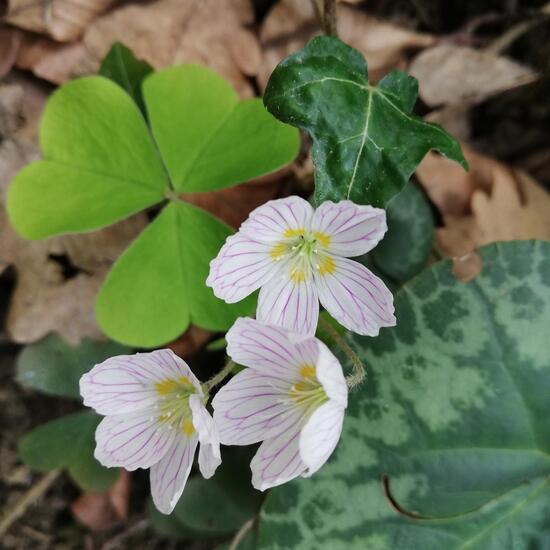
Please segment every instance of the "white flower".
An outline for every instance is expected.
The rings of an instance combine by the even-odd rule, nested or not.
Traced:
[[[393,297],[383,282],[361,264],[347,258],[365,254],[377,245],[387,230],[385,210],[355,204],[347,200],[336,203],[325,201],[315,212],[308,202],[297,196],[270,201],[254,210],[235,235],[229,237],[217,257],[211,263],[207,285],[211,286],[216,296],[230,303],[237,302],[261,287],[258,300],[257,318],[268,323],[278,325],[299,333],[314,334],[317,326],[320,302],[339,323],[350,330],[363,335],[376,336],[382,327],[395,325]]]
[[[219,439],[212,418],[205,408],[203,392],[200,383],[185,362],[167,348],[149,353],[111,357],[80,378],[80,391],[85,404],[105,416],[96,430],[96,447],[94,455],[99,462],[107,467],[122,467],[128,470],[140,468],[150,468],[151,493],[156,507],[165,514],[171,513],[183,491],[192,466],[197,445],[200,440],[199,467],[204,478],[211,477],[220,463]]]
[[[246,445],[263,441],[251,463],[253,487],[262,490],[284,483],[300,475],[307,477],[317,471],[327,460],[335,448],[341,433],[348,392],[341,366],[336,358],[322,342],[315,338],[288,332],[280,327],[273,326],[248,318],[240,318],[226,335],[228,345],[227,352],[234,361],[247,367],[221,388],[213,400],[214,421],[219,431],[221,443],[229,445]]]

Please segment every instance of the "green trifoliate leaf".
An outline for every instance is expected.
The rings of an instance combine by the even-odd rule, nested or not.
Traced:
[[[405,282],[421,271],[426,265],[432,248],[434,236],[434,223],[433,216],[428,203],[421,191],[410,182],[402,192],[389,203],[386,210],[387,216],[388,231],[381,242],[372,252],[372,257],[377,267],[396,282]]]
[[[101,64],[99,74],[115,82],[126,91],[135,102],[143,113],[145,113],[145,107],[142,94],[141,85],[144,78],[154,70],[147,62],[136,59],[132,51],[122,44],[118,42],[113,45]]]
[[[298,151],[299,139],[297,130],[278,121],[263,108],[260,100],[239,101],[237,95],[224,79],[204,67],[190,65],[175,67],[144,77],[150,68],[134,59],[122,45],[114,45],[101,70],[115,82],[102,77],[88,77],[67,84],[58,90],[49,101],[42,120],[41,139],[44,160],[25,167],[12,182],[8,195],[8,211],[15,229],[25,237],[36,239],[68,232],[78,232],[100,228],[170,197],[174,202],[178,192],[200,192],[226,187],[276,170],[293,159]],[[168,207],[117,263],[99,297],[97,308],[100,324],[113,339],[139,346],[158,346],[181,334],[192,321],[205,328],[224,330],[229,328],[237,315],[250,313],[252,300],[237,306],[229,306],[215,298],[205,284],[209,261],[216,255],[230,231],[228,227],[204,212],[188,207],[187,213],[176,222],[172,212],[184,210],[184,204]],[[150,129],[138,108],[141,83]],[[186,276],[175,282],[171,276],[179,277],[183,268]]]
[[[101,418],[93,412],[86,411],[69,415],[42,425],[34,429],[23,437],[19,444],[19,455],[23,462],[32,468],[41,471],[48,471],[61,468],[66,469],[73,480],[85,491],[102,491],[107,489],[116,481],[118,474],[118,468],[104,468],[93,456],[95,445],[95,431]]]
[[[247,315],[253,310],[253,300],[249,299],[233,305],[228,305],[214,296],[211,289],[205,286],[210,261],[217,255],[226,238],[231,232],[230,228],[202,210],[184,202],[171,202],[117,261],[110,272],[99,294],[96,305],[96,313],[99,324],[106,333],[116,335],[117,340],[130,345],[152,347],[163,344],[177,337],[191,323],[212,330],[223,330],[230,326],[238,316]]]
[[[130,215],[162,200],[168,184],[154,144],[141,113],[129,96],[118,85],[105,78],[96,76],[83,78],[66,84],[53,94],[46,107],[40,126],[40,140],[44,159],[29,165],[16,175],[8,190],[7,207],[11,222],[17,231],[26,238],[37,239],[59,234],[86,231],[100,228]]]
[[[163,70],[147,78],[144,83],[144,94],[153,133],[164,159],[175,189],[184,192],[208,191],[231,186],[273,171],[292,161],[297,156],[299,145],[299,136],[296,130],[279,122],[265,110],[260,99],[240,101],[235,91],[221,76],[201,66],[187,65]]]
[[[48,394],[80,399],[79,386],[79,380],[81,376],[95,365],[112,356],[129,353],[129,349],[113,342],[97,342],[85,340],[78,346],[74,347],[67,344],[55,334],[50,334],[38,342],[27,346],[22,350],[17,359],[17,378],[19,382],[32,388]]]
[[[307,130],[313,138],[313,157],[315,169],[315,199],[318,204],[326,200],[349,199],[357,203],[383,206],[403,188],[421,160],[431,148],[467,167],[458,143],[438,125],[428,123],[410,113],[417,98],[417,80],[397,70],[390,73],[376,86],[369,84],[367,66],[362,54],[333,37],[319,37],[314,39],[301,50],[283,60],[271,75],[264,97],[264,102],[269,111],[282,121]]]
[[[260,527],[260,548],[267,550],[279,548],[334,550],[374,548],[381,550],[408,549],[437,550],[510,550],[545,547],[550,535],[550,455],[548,329],[550,322],[550,243],[532,241],[491,245],[480,250],[483,267],[481,274],[466,284],[454,278],[450,261],[437,264],[406,285],[396,296],[397,327],[383,332],[377,339],[354,336],[348,341],[367,367],[367,380],[357,393],[352,393],[339,446],[328,464],[313,477],[273,489],[264,507]],[[382,482],[387,475],[387,494]]]

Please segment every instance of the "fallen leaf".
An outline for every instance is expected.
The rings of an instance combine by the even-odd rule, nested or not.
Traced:
[[[258,71],[261,60],[261,53],[257,37],[246,27],[253,23],[254,15],[251,3],[247,0],[157,0],[147,3],[125,4],[94,20],[87,29],[80,42],[66,45],[60,45],[42,38],[27,37],[21,48],[17,62],[18,67],[31,69],[36,75],[55,83],[60,84],[73,77],[96,72],[101,62],[113,43],[119,41],[132,50],[137,57],[146,61],[156,68],[182,63],[200,63],[208,66],[229,79],[242,97],[255,95],[248,78]]]
[[[210,339],[213,333],[197,326],[191,325],[181,336],[166,346],[170,349],[177,355],[184,358],[191,355],[203,347]]]
[[[490,96],[518,86],[532,82],[539,77],[536,72],[510,59],[486,51],[450,44],[442,44],[426,49],[418,54],[411,63],[408,70],[410,74],[419,80],[419,97],[430,107],[466,102],[470,104],[479,102]]]
[[[83,235],[68,235],[40,241],[28,241],[22,238],[11,228],[5,212],[5,192],[10,181],[21,167],[40,157],[36,141],[36,125],[46,97],[46,92],[37,84],[22,80],[16,83],[0,85],[0,209],[0,272],[13,265],[17,276],[6,320],[6,330],[14,341],[21,343],[31,343],[53,331],[58,332],[70,344],[78,344],[83,337],[101,338],[102,334],[96,324],[93,310],[96,294],[110,266],[147,223],[146,215],[141,214],[97,232]]]
[[[71,504],[71,512],[75,518],[89,529],[95,532],[107,531],[127,519],[130,493],[130,474],[121,468],[119,478],[115,483],[108,491],[100,493],[84,493],[76,500]]]
[[[369,67],[369,77],[372,82],[376,82],[389,71],[396,68],[405,68],[407,51],[421,49],[433,44],[435,39],[431,35],[414,32],[380,20],[355,7],[347,5],[337,5],[338,32],[341,39],[362,52],[366,57]],[[274,6],[265,19],[260,32],[260,39],[264,53],[262,65],[258,75],[258,79],[262,88],[266,85],[269,76],[277,64],[286,56],[304,46],[307,41],[321,32],[312,4],[311,0],[282,0]]]
[[[20,45],[21,37],[19,32],[12,28],[5,26],[0,26],[0,78],[2,78],[9,72],[16,61]]]
[[[464,152],[470,166],[469,173],[461,173],[453,170],[453,163],[441,157],[433,156],[417,172],[417,177],[434,203],[438,206],[443,218],[443,225],[436,233],[438,250],[444,255],[454,257],[461,257],[483,245],[499,241],[537,239],[550,240],[550,194],[538,185],[536,181],[524,172],[517,170],[463,147]]]
[[[94,19],[118,0],[51,0],[46,2],[42,0],[8,0],[8,5],[5,20],[15,26],[41,34],[46,34],[59,41],[71,41],[77,39]]]

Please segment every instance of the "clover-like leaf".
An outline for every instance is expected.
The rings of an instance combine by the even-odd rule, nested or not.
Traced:
[[[101,64],[99,74],[108,78],[116,83],[126,91],[135,102],[143,113],[145,113],[145,106],[143,100],[141,85],[144,78],[154,70],[147,62],[136,59],[132,51],[122,44],[118,42],[113,45]]]
[[[42,425],[34,429],[23,437],[19,444],[19,455],[23,462],[32,468],[41,471],[48,471],[61,468],[66,469],[73,480],[85,491],[102,491],[107,489],[116,481],[118,474],[118,468],[104,468],[93,456],[95,445],[95,431],[101,418],[93,412],[86,411],[69,415]]]
[[[272,490],[264,507],[260,527],[260,547],[267,550],[277,548],[336,550],[352,548],[448,550],[511,550],[546,547],[550,534],[550,438],[548,380],[550,373],[547,338],[550,315],[550,243],[532,241],[491,245],[480,250],[483,266],[481,274],[466,284],[455,279],[450,261],[437,264],[407,284],[396,296],[397,327],[383,332],[379,338],[349,337],[349,342],[368,368],[368,379],[360,391],[351,394],[342,437],[333,459],[313,477]]]
[[[12,224],[23,237],[37,239],[54,235],[98,229],[161,201],[168,186],[162,165],[144,119],[134,102],[117,84],[103,77],[94,76],[72,81],[56,91],[48,102],[40,126],[40,140],[44,159],[33,163],[19,172],[10,185],[7,197],[7,209]]]
[[[140,65],[122,46],[115,46],[102,68],[114,81],[101,77],[89,77],[74,81],[60,88],[49,101],[41,125],[41,145],[45,159],[25,167],[14,179],[8,192],[8,211],[15,229],[27,238],[42,238],[63,233],[93,230],[102,227],[169,198],[171,203],[121,257],[109,275],[98,299],[96,310],[100,325],[111,338],[135,346],[158,346],[178,336],[193,322],[206,329],[226,330],[238,315],[248,314],[253,300],[232,307],[215,298],[205,284],[210,260],[216,255],[231,229],[208,214],[183,203],[178,193],[204,192],[230,186],[275,170],[290,162],[298,153],[299,137],[296,129],[279,122],[266,111],[259,99],[241,101],[224,78],[203,67],[191,65],[174,67],[147,76],[142,84],[147,121],[131,98],[140,103],[139,86],[148,68]]]
[[[369,84],[367,65],[362,55],[336,38],[324,36],[315,38],[302,49],[281,62],[271,75],[264,97],[264,102],[269,111],[282,121],[307,130],[313,138],[313,158],[315,169],[315,199],[318,204],[326,200],[350,199],[357,203],[383,206],[403,188],[421,160],[430,149],[434,149],[467,167],[458,143],[438,125],[426,122],[410,113],[417,97],[417,81],[403,72],[395,71],[389,74],[376,86]]]
[[[54,334],[50,334],[36,343],[26,346],[17,357],[17,378],[19,382],[27,386],[45,393],[53,395],[80,399],[79,384],[80,377],[95,365],[112,356],[129,353],[129,349],[113,342],[97,342],[85,339],[79,346],[74,347],[67,344],[58,336]]]
[[[205,286],[210,260],[216,256],[222,243],[231,232],[230,228],[204,211],[185,202],[173,202],[167,206],[115,263],[99,293],[96,305],[96,315],[101,328],[108,334],[115,334],[118,340],[129,345],[152,347],[175,338],[181,333],[182,329],[192,323],[211,330],[224,330],[232,324],[237,317],[248,314],[253,310],[254,302],[250,299],[231,305],[221,304],[210,288]]]
[[[166,69],[156,73],[145,80],[143,90],[153,133],[158,144],[175,189],[181,192],[208,191],[230,186],[273,171],[293,160],[299,149],[299,135],[294,129],[280,123],[265,110],[260,99],[240,101],[232,87],[219,75],[200,66],[188,65]]]

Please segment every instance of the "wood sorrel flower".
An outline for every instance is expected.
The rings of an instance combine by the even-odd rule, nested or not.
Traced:
[[[326,201],[315,211],[306,200],[294,196],[271,201],[255,209],[241,226],[238,233],[228,238],[217,257],[211,263],[207,285],[211,286],[216,296],[230,303],[239,301],[260,287],[256,317],[261,320],[299,333],[314,334],[318,321],[319,301],[340,324],[358,334],[376,336],[382,327],[395,325],[393,297],[383,282],[361,264],[347,258],[364,254],[375,247],[387,230],[385,211],[346,200],[338,203]]]
[[[255,488],[262,490],[284,483],[300,475],[307,477],[317,471],[327,460],[335,448],[341,433],[348,392],[340,363],[325,345],[316,338],[297,334],[248,318],[240,318],[226,335],[228,345],[227,352],[234,361],[247,367],[221,388],[213,400],[214,421],[219,431],[221,443],[229,445],[246,445],[263,441],[251,463],[252,483]]]
[[[204,404],[205,399],[200,383],[185,362],[168,349],[145,353],[111,357],[80,378],[80,391],[85,404],[105,416],[96,430],[96,447],[94,455],[101,464],[108,467],[120,466],[128,470],[139,468],[150,468],[151,493],[156,507],[165,514],[170,514],[182,494],[191,469],[197,445],[200,441],[199,468],[205,478],[211,477],[221,461],[218,436],[213,421]]]

